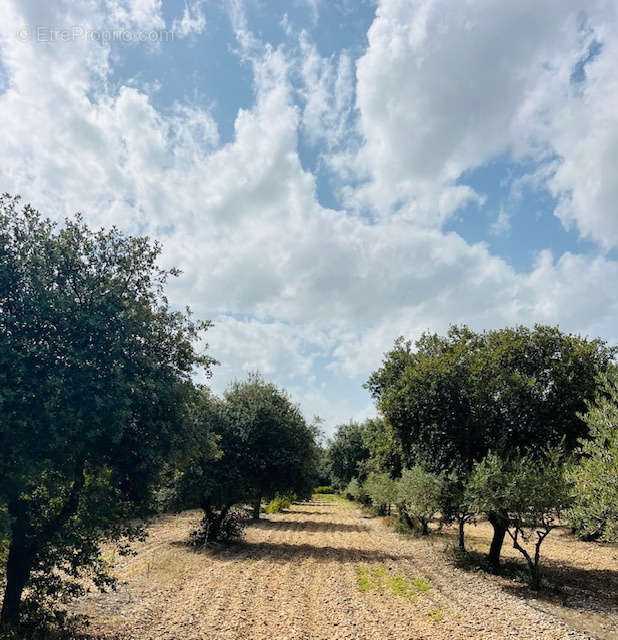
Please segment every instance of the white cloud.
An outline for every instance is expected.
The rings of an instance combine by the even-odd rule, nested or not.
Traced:
[[[598,131],[614,131],[608,47],[585,68],[588,78],[577,94],[569,86],[571,68],[592,36],[583,37],[573,22],[577,3],[482,3],[409,3],[383,2],[370,33],[368,50],[357,66],[358,128],[350,132],[352,80],[347,54],[322,59],[306,35],[301,42],[301,60],[290,58],[289,50],[262,44],[249,30],[240,2],[230,5],[241,56],[253,69],[255,104],[237,113],[233,141],[222,145],[211,113],[197,104],[178,103],[171,112],[160,112],[146,91],[110,81],[113,62],[108,46],[86,41],[46,46],[14,39],[15,25],[35,23],[34,7],[12,4],[3,27],[2,56],[10,88],[0,96],[0,121],[4,123],[0,168],[3,190],[20,193],[45,213],[59,218],[80,209],[93,224],[117,224],[123,229],[157,236],[164,244],[164,260],[183,269],[184,275],[170,286],[171,299],[218,323],[206,338],[223,365],[215,373],[218,390],[231,378],[256,368],[290,386],[308,414],[321,413],[330,423],[367,413],[367,396],[322,385],[322,374],[355,381],[367,375],[399,333],[414,337],[427,328],[444,331],[450,322],[466,322],[477,328],[533,321],[561,322],[565,328],[617,339],[616,262],[604,257],[541,252],[531,273],[518,273],[482,244],[471,244],[439,227],[465,202],[483,206],[483,196],[456,181],[462,171],[476,167],[506,149],[540,158],[560,156],[527,180],[550,186],[563,202],[559,214],[591,237],[612,236],[612,137],[600,139]],[[298,154],[299,131],[311,137],[349,179],[345,197],[352,210],[330,211],[317,203],[315,176],[303,169]],[[114,20],[156,25],[160,3],[107,3]],[[59,25],[76,18],[99,29],[111,19],[104,12],[61,6],[48,19]],[[306,82],[300,102],[290,79],[300,71]],[[363,135],[363,150],[344,148],[349,135]],[[369,204],[378,213],[371,220],[356,214]],[[585,217],[582,203],[589,197],[593,211]]]
[[[104,0],[107,12],[113,24],[126,29],[155,30],[160,30],[165,28],[165,22],[161,14],[162,6],[162,0]]]
[[[173,21],[172,30],[182,38],[191,35],[199,35],[206,29],[206,17],[203,10],[204,0],[194,0],[192,3],[185,2],[182,18],[180,20],[176,19]]]
[[[314,43],[310,41],[307,33],[302,31],[299,38],[300,54],[300,74],[302,81],[301,93],[304,103],[302,122],[303,129],[311,143],[325,142],[329,150],[341,143],[345,137],[351,135],[348,120],[352,112],[354,96],[353,71],[350,56],[345,51],[336,57],[326,58],[320,56]]]
[[[490,227],[490,231],[493,235],[498,236],[506,234],[511,228],[511,216],[504,208],[500,208],[500,209],[496,217],[492,223]]]
[[[533,0],[514,3],[488,2],[451,3],[444,0],[384,0],[378,7],[376,19],[369,30],[369,48],[357,65],[357,101],[360,112],[359,128],[367,141],[359,158],[371,179],[362,195],[381,212],[389,211],[403,200],[412,200],[418,205],[413,213],[417,219],[441,224],[446,216],[437,215],[431,204],[443,188],[451,186],[465,170],[480,166],[495,156],[508,151],[516,155],[547,153],[546,141],[536,139],[538,123],[550,95],[568,85],[572,67],[581,56],[588,40],[579,32],[577,20],[582,2],[556,0],[539,4]]]

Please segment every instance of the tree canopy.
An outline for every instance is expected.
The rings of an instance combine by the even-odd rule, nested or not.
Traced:
[[[58,227],[27,205],[21,208],[18,199],[5,195],[0,198],[0,446],[0,505],[5,505],[10,519],[10,542],[2,622],[18,620],[22,592],[27,583],[36,598],[35,579],[47,580],[46,589],[70,588],[51,569],[60,567],[69,577],[78,578],[85,566],[94,572],[96,580],[105,581],[97,544],[104,534],[119,537],[132,531],[124,524],[126,516],[147,503],[153,481],[162,465],[192,441],[191,409],[196,393],[190,376],[197,366],[208,370],[213,360],[195,350],[195,340],[208,323],[195,322],[188,313],[171,310],[162,292],[167,278],[177,274],[157,267],[160,246],[144,237],[126,236],[116,229],[91,231],[78,215]]]
[[[301,496],[309,496],[316,480],[320,452],[316,441],[317,429],[306,423],[297,405],[293,404],[285,391],[266,381],[256,374],[251,374],[247,380],[232,383],[220,400],[203,391],[201,402],[200,420],[205,436],[205,447],[201,456],[190,460],[182,470],[176,487],[183,506],[196,506],[205,510],[199,540],[205,542],[218,539],[230,510],[235,504],[252,502],[257,505],[254,515],[259,516],[259,504],[262,498],[273,498],[276,494],[295,493]],[[214,458],[208,445],[211,432],[216,436],[219,452]]]
[[[460,467],[469,470],[472,464],[485,456],[490,449],[499,452],[518,447],[541,447],[562,442],[569,452],[587,431],[580,414],[596,393],[596,376],[605,370],[616,351],[601,340],[590,340],[576,335],[564,333],[555,327],[537,325],[532,329],[521,326],[477,333],[466,327],[452,326],[447,335],[425,334],[414,344],[401,338],[385,356],[382,366],[371,375],[366,385],[401,444],[405,464],[423,463],[436,472]]]

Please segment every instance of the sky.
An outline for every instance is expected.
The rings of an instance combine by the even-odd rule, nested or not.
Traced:
[[[308,419],[319,414],[328,433],[337,424],[376,413],[363,384],[399,335],[415,339],[424,331],[445,332],[451,323],[465,323],[478,330],[538,322],[556,324],[565,330],[618,343],[618,3],[612,0],[465,0],[212,0],[94,0],[70,1],[5,0],[0,35],[0,189],[22,198],[56,221],[80,211],[92,227],[115,225],[130,234],[147,234],[163,243],[162,265],[179,267],[184,274],[169,284],[169,301],[215,323],[206,335],[209,353],[220,361],[209,384],[220,394],[231,380],[257,370],[289,391]]]

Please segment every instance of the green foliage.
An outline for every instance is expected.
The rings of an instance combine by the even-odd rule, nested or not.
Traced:
[[[313,493],[316,494],[331,494],[335,493],[334,489],[330,486],[319,486],[315,488],[314,487]]]
[[[538,325],[531,329],[522,326],[478,333],[465,326],[452,326],[447,335],[425,334],[414,344],[401,338],[396,341],[393,349],[386,354],[381,367],[371,375],[366,385],[400,446],[403,463],[407,466],[420,463],[432,472],[467,474],[474,464],[491,450],[500,454],[519,449],[531,449],[539,453],[545,447],[562,443],[567,453],[572,451],[588,429],[580,414],[595,396],[598,375],[606,371],[617,351],[600,340],[589,340],[573,334],[566,334],[554,327]],[[492,513],[488,517],[495,529],[489,556],[496,569],[505,532],[498,517]]]
[[[358,463],[359,473],[360,478],[367,476],[370,472],[381,473],[385,472],[396,478],[401,472],[401,450],[398,442],[388,422],[381,418],[366,419],[363,425],[363,441],[369,453],[369,458]]]
[[[327,449],[328,463],[333,484],[338,488],[346,487],[353,478],[358,477],[360,466],[370,458],[370,452],[365,442],[365,425],[354,422],[337,426],[333,438],[329,441]]]
[[[569,477],[574,485],[575,501],[569,513],[569,518],[577,532],[583,537],[609,542],[618,542],[618,374],[615,368],[602,378],[600,391],[595,400],[588,405],[588,410],[582,417],[589,428],[588,438],[580,440],[579,462],[570,469]]]
[[[439,622],[443,621],[444,617],[441,608],[434,608],[436,609],[431,609],[428,613],[428,617],[435,622]]]
[[[370,500],[369,496],[363,485],[357,478],[353,478],[348,484],[344,492],[347,498],[364,504],[368,504]]]
[[[274,384],[264,381],[258,374],[253,374],[245,381],[232,383],[224,395],[223,407],[226,420],[232,425],[241,445],[236,454],[234,465],[240,472],[255,497],[272,496],[278,493],[294,492],[301,497],[309,497],[313,489],[319,453],[316,442],[317,432],[315,426],[307,424],[298,406],[291,401],[286,391],[278,388]]]
[[[442,489],[439,500],[439,508],[441,515],[442,522],[448,524],[455,522],[458,524],[458,544],[461,551],[465,550],[464,531],[465,525],[475,521],[475,511],[470,503],[469,498],[466,492],[467,475],[460,471],[455,470],[447,474],[443,477]]]
[[[408,579],[402,574],[391,574],[384,565],[380,564],[371,569],[365,565],[357,566],[357,583],[361,591],[365,592],[374,590],[381,592],[387,590],[400,597],[414,598],[419,595],[427,593],[431,588],[430,584],[422,578]]]
[[[313,426],[307,425],[297,406],[290,401],[286,393],[256,375],[251,375],[246,381],[233,383],[221,400],[202,390],[199,409],[196,413],[203,437],[201,446],[196,447],[195,455],[186,460],[175,480],[177,507],[201,507],[205,512],[202,530],[207,533],[196,538],[205,542],[222,541],[225,532],[222,528],[233,505],[257,501],[263,496],[276,496],[270,508],[280,504],[283,496],[293,492],[305,496],[310,495],[315,478],[318,450],[315,439],[317,434]],[[213,458],[212,433],[216,435],[217,449]]]
[[[524,556],[528,567],[531,587],[540,588],[540,547],[545,538],[557,524],[557,518],[571,505],[572,487],[566,479],[562,448],[557,447],[546,450],[542,456],[530,453],[505,459],[491,452],[474,467],[468,485],[468,499],[475,509],[481,512],[498,514],[504,523],[516,549]],[[531,551],[525,547],[531,540],[534,544]]]
[[[466,327],[453,326],[445,337],[426,333],[414,345],[400,337],[391,352],[387,353],[381,367],[370,376],[367,386],[401,446],[406,465],[420,463],[437,472],[459,469],[468,470],[490,450],[502,452],[525,446],[540,449],[563,441],[567,451],[571,451],[587,429],[578,414],[586,408],[586,400],[592,400],[596,391],[596,376],[606,369],[616,351],[599,340],[588,340],[572,334],[564,334],[557,328],[538,325],[533,329],[520,327],[477,333]]]
[[[207,372],[213,360],[197,352],[193,344],[208,324],[193,321],[188,312],[171,311],[162,292],[167,279],[178,272],[161,270],[156,264],[161,248],[147,238],[125,236],[116,229],[91,231],[78,216],[58,227],[27,205],[20,209],[18,199],[5,195],[0,198],[0,316],[0,508],[10,515],[10,543],[1,621],[16,624],[21,610],[31,612],[41,603],[49,610],[81,592],[81,578],[88,573],[101,589],[113,583],[100,557],[99,542],[109,538],[123,543],[141,533],[126,520],[149,507],[153,487],[164,465],[187,453],[193,442],[192,408],[197,394],[190,377],[197,366],[205,367]],[[27,588],[28,600],[20,605],[23,588]]]
[[[404,469],[401,476],[396,485],[396,500],[399,512],[411,527],[416,518],[424,535],[428,534],[428,525],[438,510],[443,486],[443,481],[442,477],[429,472],[418,464],[409,469]]]
[[[290,507],[292,503],[296,496],[292,495],[277,495],[270,501],[266,507],[266,512],[270,514],[277,513],[281,511]]]
[[[390,510],[391,504],[395,502],[396,494],[396,490],[395,481],[386,473],[379,473],[371,472],[368,476],[364,484],[364,490],[369,497],[374,508],[383,514]]]

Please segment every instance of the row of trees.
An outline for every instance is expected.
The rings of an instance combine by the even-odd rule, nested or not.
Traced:
[[[560,516],[567,516],[580,535],[607,540],[616,539],[618,492],[618,380],[613,362],[616,351],[601,341],[563,333],[555,327],[537,326],[532,329],[523,327],[476,333],[465,327],[452,327],[446,337],[424,334],[414,345],[400,338],[367,383],[383,418],[340,426],[327,451],[333,481],[355,498],[371,502],[382,511],[397,503],[400,517],[409,524],[416,523],[426,534],[428,521],[439,512],[444,522],[458,522],[460,548],[464,549],[464,527],[479,514],[484,514],[494,529],[488,559],[497,571],[503,542],[507,536],[527,560],[533,585],[539,586],[539,547]],[[532,548],[523,545],[533,539]]]
[[[158,267],[159,245],[148,238],[125,236],[116,229],[91,231],[78,216],[59,227],[6,193],[0,200],[0,553],[7,566],[0,580],[4,587],[0,625],[16,625],[23,616],[36,623],[62,622],[63,614],[56,605],[82,593],[83,578],[89,577],[101,589],[114,584],[100,550],[102,541],[116,541],[126,553],[131,541],[145,534],[138,522],[161,504],[203,508],[204,518],[198,541],[212,540],[237,527],[230,515],[234,505],[288,491],[307,492],[312,483],[316,459],[315,428],[307,424],[286,393],[256,376],[232,385],[222,399],[192,381],[199,368],[209,377],[215,360],[195,346],[209,323],[195,321],[189,312],[171,308],[164,294],[165,282],[179,272]]]

